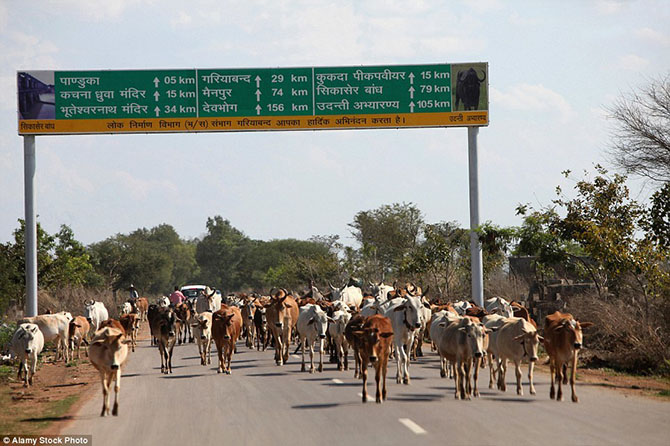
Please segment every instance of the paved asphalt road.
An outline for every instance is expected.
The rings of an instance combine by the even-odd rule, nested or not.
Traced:
[[[504,393],[488,389],[488,369],[480,375],[481,398],[470,401],[455,401],[453,380],[440,379],[436,355],[430,354],[411,365],[412,384],[408,386],[395,384],[395,363],[389,360],[388,400],[380,406],[374,403],[374,372],[367,386],[373,402],[361,403],[361,383],[353,378],[353,371],[338,372],[333,364],[325,364],[324,373],[300,373],[300,356],[292,357],[284,367],[274,366],[272,349],[265,352],[250,351],[240,342],[232,363],[232,375],[216,374],[215,353],[212,366],[200,366],[195,344],[176,346],[173,375],[161,375],[158,350],[142,340],[138,350],[132,354],[123,375],[120,398],[120,416],[99,418],[102,401],[100,386],[62,433],[92,435],[94,445],[273,445],[404,445],[431,444],[522,445],[526,444],[597,445],[670,445],[670,404],[634,397],[626,397],[613,391],[584,384],[577,386],[580,404],[570,402],[569,388],[564,402],[558,403],[549,399],[548,375],[536,373],[537,396],[529,396],[526,384],[523,396],[516,396],[513,370],[508,370],[508,392]]]

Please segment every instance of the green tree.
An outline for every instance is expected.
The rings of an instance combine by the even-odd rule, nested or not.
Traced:
[[[379,278],[383,278],[393,271],[398,271],[401,267],[405,256],[409,254],[417,245],[420,231],[424,223],[422,213],[413,203],[395,203],[391,205],[385,205],[373,210],[359,212],[355,215],[354,221],[348,225],[352,230],[352,234],[361,246],[363,260],[372,264]]]
[[[407,257],[402,269],[404,275],[413,275],[418,274],[426,276],[422,283],[429,283],[437,289],[437,294],[442,298],[452,298],[459,294],[463,294],[465,282],[463,278],[467,275],[466,267],[469,263],[467,259],[469,255],[469,231],[460,228],[456,222],[443,222],[435,224],[426,224],[423,229],[423,241],[412,251],[411,255]]]
[[[206,223],[207,233],[196,247],[195,257],[200,269],[199,279],[204,283],[226,290],[236,290],[243,284],[244,279],[240,275],[239,267],[244,261],[245,254],[251,246],[250,240],[240,231],[232,226],[228,220],[224,220],[220,215],[213,218],[208,218]]]

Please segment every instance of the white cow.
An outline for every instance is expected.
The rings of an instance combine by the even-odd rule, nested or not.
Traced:
[[[119,306],[119,315],[123,315],[132,313],[133,311],[133,307],[131,303],[129,302],[125,302]]]
[[[191,325],[193,335],[197,342],[201,361],[201,365],[211,364],[211,350],[212,336],[211,332],[212,324],[212,319],[213,313],[209,312],[204,312],[197,315],[195,320]]]
[[[97,302],[93,300],[89,300],[84,302],[84,315],[91,326],[89,333],[92,335],[99,329],[101,323],[109,318],[108,311],[105,306],[102,302]]]
[[[360,288],[353,286],[346,286],[341,289],[336,288],[329,284],[332,294],[331,301],[341,301],[345,303],[348,307],[355,307],[356,309],[360,308],[363,298],[362,290]]]
[[[13,336],[10,347],[10,352],[20,360],[17,376],[19,380],[24,372],[23,380],[25,387],[33,384],[33,377],[36,371],[38,356],[44,346],[44,337],[37,324],[24,323],[19,325]],[[30,360],[30,366],[27,364]]]
[[[509,320],[507,318],[497,314],[490,314],[482,317],[482,322],[486,328],[493,331],[489,334],[489,340],[487,348],[487,357],[489,365],[489,371],[490,375],[489,384],[489,388],[493,388],[493,383],[497,380],[497,376],[500,371],[500,359],[497,350],[497,337],[499,328]]]
[[[421,327],[420,314],[422,303],[420,298],[410,296],[404,299],[392,299],[396,302],[385,311],[384,315],[390,319],[394,333],[394,341],[395,355],[397,363],[397,370],[396,379],[397,383],[410,384],[409,365],[409,354],[417,332]]]
[[[514,313],[510,303],[506,300],[500,297],[493,297],[485,300],[484,305],[485,310],[490,314],[496,314],[500,315],[504,317],[513,317]]]
[[[59,354],[62,352],[64,362],[69,362],[69,348],[68,344],[69,336],[69,326],[72,316],[69,312],[60,312],[55,314],[40,315],[33,317],[27,317],[20,320],[18,324],[27,323],[36,324],[42,333],[45,342],[55,341],[57,346],[56,361],[60,358]]]
[[[310,373],[314,373],[314,362],[313,358],[314,354],[313,346],[315,341],[319,339],[319,354],[320,354],[318,371],[323,372],[323,342],[326,337],[326,332],[328,328],[328,321],[326,313],[318,305],[308,304],[301,307],[297,323],[297,329],[302,349],[302,362],[301,371],[305,371],[305,352],[306,344],[309,344],[310,360]]]
[[[523,358],[527,358],[529,362],[528,376],[529,380],[530,393],[534,395],[536,393],[533,382],[533,371],[534,365],[538,358],[537,353],[538,346],[544,339],[537,333],[537,329],[530,323],[524,319],[512,317],[508,319],[497,331],[496,341],[497,345],[496,351],[499,356],[500,364],[500,370],[498,376],[498,388],[503,391],[506,391],[505,377],[507,368],[507,359],[511,360],[515,363],[515,367],[517,386],[517,395],[523,395],[521,383],[521,362]]]
[[[472,307],[472,306],[473,305],[466,301],[458,301],[452,304],[453,307],[460,316],[464,316],[467,310],[468,309]]]
[[[220,294],[216,293],[216,291],[206,287],[197,298],[195,308],[197,313],[209,312],[213,312],[218,311],[221,307],[222,298]]]
[[[348,370],[348,344],[344,335],[346,326],[351,318],[351,314],[347,311],[340,311],[334,311],[332,318],[328,318],[329,323],[328,330],[331,340],[337,352],[338,362],[338,370]]]
[[[372,293],[375,297],[375,300],[381,303],[385,302],[388,298],[388,293],[395,289],[391,286],[385,285],[382,280],[378,285],[372,282],[368,282],[372,289]]]
[[[170,306],[170,302],[169,297],[165,296],[162,296],[157,299],[157,304],[159,308],[167,308]]]

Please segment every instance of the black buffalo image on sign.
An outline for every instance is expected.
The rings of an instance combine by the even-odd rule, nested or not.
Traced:
[[[458,71],[457,77],[455,103],[456,110],[458,110],[460,101],[463,103],[464,111],[473,110],[477,110],[479,107],[480,95],[480,89],[481,83],[485,81],[486,77],[486,73],[482,70],[482,78],[479,77],[477,71],[473,68],[468,68],[470,69]]]

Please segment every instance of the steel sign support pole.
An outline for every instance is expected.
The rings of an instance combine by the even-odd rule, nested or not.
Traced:
[[[25,232],[24,236],[25,244],[25,264],[26,286],[26,293],[25,316],[29,317],[36,316],[38,308],[37,301],[37,233],[34,194],[34,183],[36,167],[35,142],[35,135],[27,135],[22,138],[24,138],[24,182],[25,224]]]
[[[478,127],[468,127],[469,176],[470,219],[470,239],[471,261],[471,269],[472,299],[479,307],[484,307],[483,298],[483,273],[482,250],[477,234],[474,230],[480,225],[479,212],[478,164],[477,145]]]

